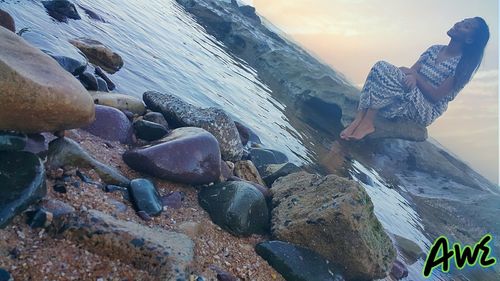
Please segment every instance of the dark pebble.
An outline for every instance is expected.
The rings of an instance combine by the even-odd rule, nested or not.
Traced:
[[[92,179],[79,170],[78,171],[77,169],[76,174],[84,183],[93,183]]]
[[[97,91],[98,89],[98,82],[96,77],[91,73],[86,71],[78,76],[78,78],[82,84],[87,90],[92,91]]]
[[[53,187],[54,191],[55,191],[59,193],[67,193],[67,190],[64,184],[55,184]]]
[[[163,206],[166,206],[173,209],[177,209],[181,208],[182,202],[184,199],[184,194],[181,192],[173,192],[165,196],[162,196],[161,198]]]
[[[13,281],[13,280],[9,272],[2,268],[0,268],[0,281]]]
[[[146,221],[151,221],[152,219],[150,215],[149,215],[144,211],[138,211],[137,214],[140,218]]]
[[[27,224],[32,228],[40,228],[47,227],[52,221],[52,219],[53,215],[49,212],[43,209],[38,209],[38,210],[26,212],[27,218]]]
[[[127,189],[123,187],[114,185],[108,185],[104,186],[103,190],[106,192],[111,192],[122,191],[126,191]]]
[[[95,69],[95,74],[102,78],[107,84],[108,89],[111,91],[115,89],[116,87],[115,85],[108,77],[100,67],[96,66]]]

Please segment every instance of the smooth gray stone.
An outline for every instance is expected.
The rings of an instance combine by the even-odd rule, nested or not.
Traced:
[[[130,185],[128,189],[132,200],[137,210],[146,212],[148,215],[153,216],[159,215],[163,209],[162,201],[158,192],[152,182],[146,179],[133,179],[130,183]]]

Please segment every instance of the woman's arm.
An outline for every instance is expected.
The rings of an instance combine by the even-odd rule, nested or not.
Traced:
[[[447,78],[439,87],[434,87],[429,83],[420,75],[417,72],[415,75],[417,87],[418,87],[426,99],[433,103],[437,102],[452,92],[454,85],[454,76]]]

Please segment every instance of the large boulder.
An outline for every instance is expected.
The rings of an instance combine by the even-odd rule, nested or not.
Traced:
[[[240,139],[238,131],[234,122],[228,114],[221,109],[212,107],[208,108],[199,108],[188,103],[173,95],[151,91],[143,93],[143,100],[150,109],[161,112],[169,124],[173,126],[182,127],[187,126],[203,128],[215,136],[219,143],[223,159],[229,161],[236,161],[240,160],[243,154],[243,146]]]
[[[109,184],[123,186],[128,186],[130,181],[115,169],[96,160],[80,147],[80,145],[74,141],[68,138],[59,138],[49,142],[49,149],[47,157],[47,162],[46,164],[48,169],[53,170],[66,166],[95,169],[94,170],[106,184]]]
[[[123,112],[115,108],[107,106],[97,105],[95,107],[95,121],[87,126],[83,127],[82,129],[92,134],[100,137],[107,140],[114,141],[118,141],[125,144],[128,144],[132,142],[132,138],[133,130],[132,124],[127,117]]]
[[[333,262],[340,264],[344,267],[346,278],[357,280],[369,280],[383,278],[388,274],[395,259],[396,253],[391,241],[373,212],[373,205],[368,195],[358,183],[335,175],[322,176],[299,172],[278,179],[271,190],[273,194],[272,229],[273,235],[279,239],[303,246],[317,252]]]
[[[46,193],[45,174],[45,170],[41,161],[38,157],[33,154],[28,152],[8,151],[0,151],[0,186],[2,194],[0,197],[0,229],[8,224],[13,217],[22,212],[30,205],[36,202],[44,197]]]
[[[72,44],[84,53],[88,58],[92,64],[102,67],[107,72],[112,74],[118,71],[124,64],[123,60],[120,55],[110,49],[99,41],[87,38],[79,38],[77,39],[70,40],[71,45]]]
[[[94,105],[90,96],[80,82],[60,67],[57,62],[41,51],[31,46],[20,37],[0,26],[0,130],[12,130],[30,133],[35,133],[47,131],[56,131],[80,127],[88,124],[94,120]]]
[[[219,178],[221,170],[220,164],[221,162],[219,146],[217,141],[213,135],[201,128],[189,127],[185,127],[174,130],[166,137],[153,144],[131,150],[124,153],[123,156],[125,163],[135,170],[151,175],[173,181],[191,184],[205,184],[213,182]]]
[[[198,193],[198,199],[200,204],[209,214],[213,222],[234,235],[241,236],[247,236],[256,233],[266,233],[269,227],[269,213],[264,195],[251,184],[243,181],[231,181],[204,188]]]
[[[87,59],[83,53],[66,41],[58,38],[52,35],[39,30],[22,29],[20,33],[23,39],[30,43],[33,46],[39,49],[57,61],[61,67],[75,76],[83,73],[87,67],[88,63]]]
[[[194,255],[194,242],[186,235],[157,228],[150,228],[133,222],[118,220],[111,216],[95,210],[86,211],[68,217],[65,223],[58,232],[65,230],[62,235],[67,239],[75,241],[87,250],[112,259],[118,259],[139,269],[146,271],[157,280],[188,280],[191,265]]]

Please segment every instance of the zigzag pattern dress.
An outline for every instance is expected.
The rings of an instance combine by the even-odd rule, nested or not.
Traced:
[[[395,119],[399,118],[403,119],[412,120],[421,125],[427,126],[446,111],[448,103],[455,98],[459,90],[453,92],[436,103],[433,103],[426,99],[420,90],[416,87],[410,91],[406,91],[403,81],[405,74],[397,67],[384,61],[379,61],[372,68],[368,76],[361,92],[360,100],[358,110],[370,108],[379,110],[378,114],[388,119]],[[454,76],[456,68],[461,56],[449,58],[440,62],[435,62],[439,53],[445,46],[443,45],[434,45],[429,48],[420,56],[419,60],[421,67],[418,72],[423,78],[433,86],[437,87],[449,77]]]

